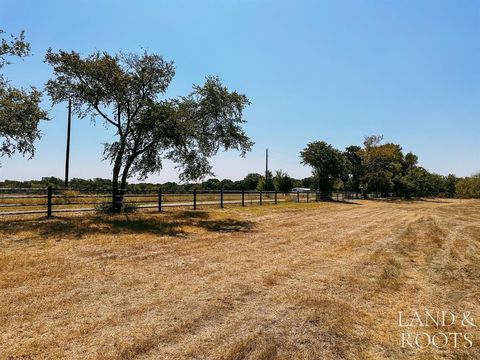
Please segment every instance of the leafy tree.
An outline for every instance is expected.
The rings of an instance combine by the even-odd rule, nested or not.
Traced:
[[[446,179],[445,181],[446,195],[451,198],[455,197],[456,193],[456,184],[458,180],[456,176],[452,174],[449,174]]]
[[[221,189],[222,185],[221,181],[220,180],[215,178],[211,178],[203,182],[201,186],[202,188],[210,190],[217,190]]]
[[[480,198],[480,173],[458,180],[456,187],[456,192],[458,197],[465,198]]]
[[[24,57],[30,54],[30,44],[25,41],[24,31],[21,32],[19,36],[10,35],[10,40],[8,40],[3,37],[5,33],[4,29],[0,29],[0,36],[3,36],[0,40],[0,68],[6,65],[11,63],[9,60],[9,56]]]
[[[0,156],[12,156],[16,151],[23,155],[30,154],[30,158],[34,155],[35,149],[34,143],[41,135],[38,126],[40,120],[47,119],[47,113],[41,109],[39,105],[41,101],[41,92],[32,87],[29,91],[11,86],[8,80],[0,73]],[[28,55],[30,50],[30,45],[25,40],[23,31],[18,37],[11,35],[9,40],[2,37],[0,43],[0,70],[6,65],[11,64],[10,57],[23,57]],[[6,33],[1,29],[0,30],[0,36]]]
[[[407,171],[413,168],[417,165],[418,161],[418,156],[410,152],[405,155],[405,159],[404,162],[406,171]]]
[[[301,151],[302,164],[309,165],[313,168],[313,174],[318,182],[318,188],[323,191],[331,191],[334,181],[339,178],[343,171],[345,163],[342,155],[340,151],[334,148],[329,144],[323,141],[317,141],[307,144],[306,148]]]
[[[99,117],[116,131],[116,141],[105,145],[104,156],[113,164],[112,177],[113,192],[120,195],[116,211],[120,211],[123,191],[129,177],[136,174],[141,180],[150,174],[161,170],[163,159],[173,160],[181,171],[180,177],[182,181],[194,180],[213,174],[208,159],[221,149],[238,149],[243,157],[253,144],[242,129],[244,107],[250,103],[245,95],[228,91],[217,77],[208,77],[203,87],[195,85],[189,95],[173,99],[162,99],[175,73],[173,62],[167,62],[161,56],[145,52],[141,55],[120,53],[113,55],[103,52],[96,52],[84,58],[75,52],[60,51],[56,53],[49,49],[45,61],[53,67],[55,77],[47,82],[46,88],[54,104],[68,100],[72,101],[74,111],[81,117],[89,115],[95,118]]]
[[[406,175],[404,179],[406,186],[406,197],[410,197],[410,193],[417,197],[424,196],[430,196],[438,194],[442,189],[443,181],[442,177],[439,175],[429,173],[427,170],[421,167],[412,167]]]
[[[259,182],[262,177],[263,176],[257,173],[250,173],[243,179],[244,189],[247,190],[254,190],[256,189]]]
[[[360,187],[361,179],[364,174],[364,169],[363,162],[361,154],[361,147],[353,145],[346,148],[343,154],[347,162],[346,165],[348,167],[347,172],[349,173],[352,186],[353,190],[358,194],[360,191]]]
[[[293,178],[289,177],[287,173],[282,171],[283,170],[277,170],[274,177],[273,178],[273,186],[275,190],[276,191],[284,193],[290,192],[293,187]]]
[[[271,171],[269,171],[267,172],[268,182],[268,188],[266,185],[266,181],[265,176],[260,176],[259,181],[258,179],[257,185],[255,189],[259,191],[265,191],[268,189],[272,189],[272,182],[273,176]]]
[[[401,146],[396,144],[390,143],[380,144],[384,136],[370,136],[365,138],[364,147],[361,152],[362,159],[364,166],[364,173],[361,180],[361,186],[363,191],[377,191],[385,194],[392,191],[401,191],[402,187],[402,182],[404,163],[404,158]]]
[[[315,189],[316,185],[315,177],[311,176],[311,177],[304,178],[299,181],[299,180],[292,179],[292,186],[295,187],[301,187],[306,188]]]

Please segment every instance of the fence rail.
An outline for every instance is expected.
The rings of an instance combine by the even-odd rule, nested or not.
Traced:
[[[66,189],[49,188],[0,188],[0,216],[30,214],[44,214],[50,218],[56,213],[99,211],[102,206],[119,204],[142,209],[155,209],[160,212],[169,207],[181,207],[195,210],[213,206],[223,208],[228,205],[238,205],[242,206],[276,204],[283,202],[293,202],[342,201],[360,198],[360,195],[353,192],[335,191],[331,192],[317,191],[303,191],[283,193],[274,191],[220,190],[198,190],[176,193],[164,193],[160,187],[157,192],[131,192],[124,190],[115,194],[111,191],[83,191]],[[375,198],[379,194],[368,194],[366,198]]]

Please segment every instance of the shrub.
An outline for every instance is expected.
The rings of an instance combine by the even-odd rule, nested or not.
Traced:
[[[456,192],[458,197],[463,198],[480,198],[480,173],[467,178],[460,179],[456,185]]]
[[[112,202],[104,202],[95,206],[95,210],[97,213],[106,214],[114,214]],[[137,211],[138,209],[138,204],[131,202],[123,202],[122,204],[121,213],[133,213]]]

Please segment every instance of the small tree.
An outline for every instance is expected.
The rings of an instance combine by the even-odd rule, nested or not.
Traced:
[[[254,190],[256,189],[259,182],[262,178],[262,175],[257,173],[249,173],[243,180],[243,189],[248,190]]]
[[[273,180],[272,182],[273,177],[272,173],[269,169],[267,172],[268,181],[268,185],[266,182],[265,176],[260,175],[260,178],[259,178],[255,189],[259,191],[266,191],[267,189],[271,189],[273,185],[272,186]]]
[[[286,193],[290,191],[293,187],[293,180],[287,173],[282,171],[283,170],[277,170],[274,177],[273,178],[273,184],[275,191],[280,191],[278,192]]]
[[[116,141],[105,145],[104,156],[113,164],[112,181],[114,194],[120,194],[116,211],[121,209],[122,197],[128,178],[136,173],[141,180],[150,174],[162,170],[162,159],[169,159],[176,163],[181,170],[180,178],[184,181],[196,180],[212,173],[208,158],[216,154],[220,148],[240,150],[242,156],[251,149],[253,143],[242,130],[244,107],[249,104],[247,97],[236,92],[231,92],[215,77],[208,77],[203,86],[194,86],[190,95],[168,100],[159,98],[165,93],[174,75],[174,65],[158,55],[145,52],[141,55],[123,54],[111,55],[107,53],[96,52],[82,59],[79,53],[47,50],[46,62],[53,66],[55,77],[47,82],[46,88],[54,104],[71,99],[75,112],[81,117],[88,115],[99,117],[116,131]]]
[[[313,174],[316,178],[318,182],[318,189],[325,191],[331,191],[334,181],[338,179],[343,172],[345,163],[343,158],[341,152],[334,148],[329,144],[323,141],[310,142],[305,149],[300,153],[302,160],[302,164],[309,165],[313,168]]]
[[[39,121],[47,118],[47,113],[40,109],[41,93],[33,87],[29,91],[11,86],[8,80],[7,81],[0,72],[0,157],[5,156],[11,157],[16,151],[24,155],[28,154],[32,157],[35,151],[34,142],[41,137],[38,128]],[[25,40],[23,31],[18,37],[10,35],[10,41],[2,37],[0,43],[0,70],[6,65],[11,63],[9,57],[23,57],[28,55],[30,50],[30,45]],[[1,28],[0,30],[0,36],[5,33]]]

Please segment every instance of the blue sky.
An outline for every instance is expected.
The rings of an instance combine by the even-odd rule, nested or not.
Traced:
[[[257,144],[244,160],[235,152],[221,153],[211,160],[218,178],[240,179],[250,172],[262,172],[264,168],[264,151],[268,146],[271,169],[282,169],[292,176],[301,178],[310,175],[310,169],[300,164],[298,152],[311,140],[324,140],[341,149],[351,144],[361,144],[364,135],[383,134],[387,140],[401,144],[405,150],[418,154],[422,166],[441,174],[470,175],[480,169],[480,1],[380,1],[283,1],[279,0],[235,1],[120,1],[45,1],[1,0],[0,27],[12,34],[24,29],[34,55],[4,69],[5,75],[17,86],[34,85],[41,88],[53,73],[43,60],[47,48],[79,51],[85,55],[95,50],[140,52],[143,47],[176,62],[176,75],[167,94],[170,98],[188,93],[193,83],[202,83],[206,75],[219,75],[228,87],[247,94],[252,103],[245,113],[247,132]],[[36,157],[30,160],[17,156],[1,159],[0,179],[30,179],[45,176],[63,176],[66,123],[66,109],[62,106],[52,107],[45,96],[44,107],[50,109],[51,121],[42,124],[43,139],[38,142]],[[101,160],[104,142],[111,140],[112,132],[100,125],[93,126],[88,119],[74,119],[72,140],[71,177],[111,177],[110,164]],[[167,162],[162,173],[148,178],[153,182],[176,181],[177,173],[172,164]]]

